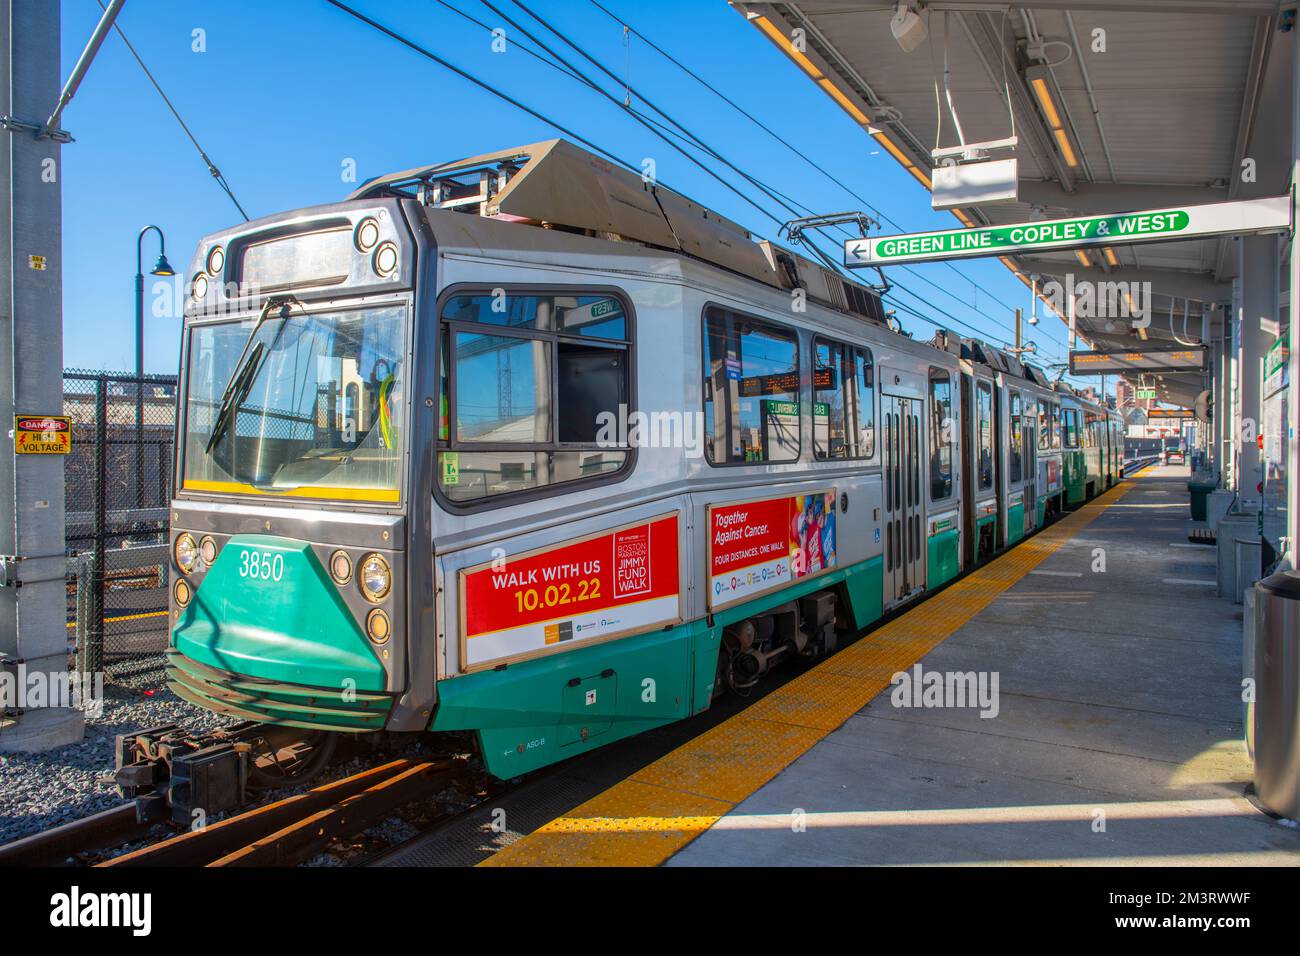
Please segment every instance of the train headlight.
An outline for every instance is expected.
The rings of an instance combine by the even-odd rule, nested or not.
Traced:
[[[375,250],[372,262],[374,270],[380,277],[387,277],[396,271],[399,259],[397,245],[391,242],[384,242]]]
[[[208,282],[207,277],[201,273],[194,278],[191,289],[192,298],[197,302],[202,302],[206,297],[208,290]]]
[[[215,277],[219,277],[224,266],[225,262],[225,255],[222,246],[214,246],[210,251],[207,258],[207,267],[209,274]]]
[[[380,228],[377,220],[369,217],[363,219],[358,223],[354,236],[355,245],[360,252],[368,253],[378,244],[380,236]]]
[[[176,565],[185,574],[190,573],[194,566],[198,556],[198,548],[192,535],[184,531],[176,540],[173,549],[173,554]]]
[[[213,565],[216,559],[218,552],[218,547],[215,539],[210,536],[204,536],[201,540],[199,546],[199,550],[204,563],[209,567]]]
[[[183,608],[187,606],[191,600],[192,594],[191,588],[187,581],[183,579],[179,579],[174,588],[174,596],[177,606]]]
[[[346,551],[336,550],[331,556],[329,565],[331,576],[337,585],[347,585],[352,578],[353,572],[352,560]]]
[[[392,581],[391,569],[387,561],[380,555],[376,553],[371,553],[362,560],[360,567],[360,586],[365,597],[374,604],[383,600],[390,593]]]
[[[388,640],[391,633],[391,625],[387,614],[381,609],[376,608],[369,613],[366,623],[368,636],[375,644],[383,644]]]

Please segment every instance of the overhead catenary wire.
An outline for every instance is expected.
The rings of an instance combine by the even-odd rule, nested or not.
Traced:
[[[188,125],[147,66],[118,23],[114,22],[113,27],[135,60],[195,148],[213,178],[235,206],[246,222],[250,218],[235,196],[224,175],[201,146]],[[107,8],[104,0],[96,0],[102,10]]]
[[[610,10],[598,0],[588,1],[611,19],[628,29],[644,43],[779,143],[832,183],[873,213],[874,218],[902,232],[908,231],[904,227],[781,135],[741,106],[730,97],[660,46],[625,19]],[[1013,314],[1016,307],[1010,305],[986,287],[965,274],[952,262],[942,262],[944,266]]]
[[[638,171],[632,163],[600,146],[588,138],[557,122],[501,90],[478,78],[404,36],[337,0],[324,0],[329,4],[368,26],[382,33],[412,50],[540,121],[572,138],[577,142],[615,163],[631,171]]]
[[[635,96],[675,127],[694,145],[754,186],[793,215],[798,211],[765,185],[733,163],[631,85],[630,80],[624,80],[624,85],[630,97]],[[617,105],[621,106],[636,120],[710,176],[760,211],[779,227],[784,221],[741,192],[724,178],[676,143],[639,113],[622,104],[604,88],[588,78],[587,85]],[[619,77],[547,21],[519,0],[510,0],[518,7],[616,83]],[[500,10],[489,0],[479,0],[483,5],[517,29],[560,63],[576,73],[583,72],[521,24]]]
[[[352,8],[339,0],[327,0],[328,3],[362,23],[374,29],[477,86],[522,111],[557,130],[630,171],[640,172],[632,163],[602,147],[597,143],[569,128],[537,110],[523,103],[511,95],[441,57],[405,36]],[[779,218],[751,198],[741,193],[739,195],[774,222],[780,222]],[[909,295],[942,314],[952,316],[912,290],[905,290]],[[718,174],[690,156],[708,174],[725,182]],[[961,323],[982,337],[985,333],[965,323]],[[592,86],[591,80],[581,80],[585,85]],[[667,188],[673,188],[660,179],[659,182]],[[482,22],[466,16],[481,26]],[[913,310],[905,308],[907,314],[913,314]],[[530,55],[538,56],[530,50]],[[735,191],[731,184],[726,184]],[[574,73],[582,73],[574,69]],[[573,76],[569,71],[563,71]],[[582,79],[575,75],[575,79]]]
[[[588,0],[591,4],[612,20],[641,39],[649,47],[791,152],[828,180],[874,213],[876,218],[904,233],[906,229],[857,192],[731,98],[632,25],[627,19],[613,12],[599,0]],[[1012,314],[1017,310],[986,287],[961,271],[952,262],[942,262],[945,267]],[[1001,322],[957,296],[954,292],[934,282],[917,270],[905,267],[899,267],[954,299],[999,327]],[[900,283],[895,282],[900,288],[942,314],[951,315]],[[1053,353],[1060,355],[1064,342],[1043,330],[1047,341],[1053,345]],[[967,328],[982,336],[988,334],[965,324]],[[1010,108],[1009,85],[1006,89],[1009,112]],[[1011,119],[1014,136],[1014,112]],[[1004,30],[1006,17],[1004,12],[1003,25]]]
[[[620,81],[619,77],[554,27],[517,0],[513,0],[517,6],[567,45],[574,49],[616,83],[623,85],[627,92],[626,100],[621,103],[611,93],[533,33],[487,0],[479,0],[482,4],[554,58],[556,67],[613,103],[702,170],[779,226],[785,221],[749,196],[669,137],[684,138],[688,147],[697,148],[724,165],[791,214],[797,214],[795,205],[809,213],[809,208],[796,203],[787,196],[738,167],[706,142],[636,90],[627,79]],[[809,240],[804,247],[829,269],[851,279],[840,264]],[[630,101],[633,94],[677,129],[670,129],[662,123],[631,108]]]
[[[669,112],[660,107],[633,87],[627,82],[627,89],[639,99],[679,129],[689,141],[754,185],[792,214],[796,213],[796,207],[806,213],[812,213],[813,210],[746,172],[727,159],[684,126],[676,121]],[[614,81],[618,82],[619,78],[615,74],[544,18],[535,13],[521,0],[510,0],[514,5],[518,7]],[[483,5],[501,17],[553,56],[573,73],[582,73],[579,69],[552,50],[541,40],[496,8],[490,0],[479,0]],[[980,336],[988,335],[985,331],[976,328],[930,302],[909,288],[909,293],[932,308]],[[826,264],[832,266],[834,271],[845,274],[839,263],[830,262],[825,254],[815,247],[811,247],[813,252]],[[595,0],[590,1],[626,29],[631,29],[629,25],[612,14]],[[920,273],[909,269],[909,274],[915,275],[949,295],[953,294],[934,283]],[[1000,324],[996,319],[977,309],[972,310],[996,325]],[[644,124],[649,119],[633,111],[633,115]],[[725,96],[710,86],[709,88],[717,95],[730,102]],[[587,84],[595,89],[601,89],[587,78]],[[846,235],[852,235],[840,225],[838,229]],[[655,47],[657,51],[671,59],[662,49]],[[601,90],[612,101],[617,101],[609,94]],[[684,67],[680,67],[694,76],[693,72]],[[747,112],[737,109],[749,118]],[[807,162],[812,162],[800,154]],[[771,213],[765,213],[772,219]],[[716,173],[710,172],[717,179]],[[680,151],[681,147],[673,146]],[[871,206],[863,200],[864,204]],[[699,82],[704,83],[696,77]],[[663,138],[663,134],[658,134]]]

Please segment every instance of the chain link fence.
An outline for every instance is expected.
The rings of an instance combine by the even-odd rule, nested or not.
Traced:
[[[65,481],[68,626],[75,655],[74,668],[80,672],[104,672],[109,680],[127,681],[131,676],[160,668],[167,639],[168,575],[168,508],[172,487],[174,426],[177,403],[177,377],[65,370],[63,377],[64,413],[71,419],[72,445],[65,463]]]

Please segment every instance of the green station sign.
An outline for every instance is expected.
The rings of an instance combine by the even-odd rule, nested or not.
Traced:
[[[845,265],[877,267],[918,262],[1187,239],[1201,236],[1279,232],[1290,229],[1292,204],[1289,196],[1080,217],[849,240],[845,245]]]

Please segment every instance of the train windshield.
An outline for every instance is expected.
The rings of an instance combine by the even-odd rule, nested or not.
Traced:
[[[195,326],[190,331],[182,487],[189,490],[393,503],[399,500],[404,417],[406,308],[394,305],[353,311],[309,312],[297,306],[255,327],[248,321]]]

